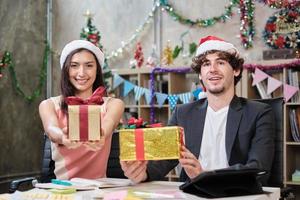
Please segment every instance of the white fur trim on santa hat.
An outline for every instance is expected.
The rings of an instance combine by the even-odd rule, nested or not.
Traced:
[[[104,64],[104,55],[102,51],[96,46],[92,43],[88,41],[84,40],[73,40],[64,47],[61,54],[60,59],[60,64],[62,69],[68,55],[73,51],[81,48],[86,49],[92,52],[96,57],[100,65],[103,66]]]
[[[208,40],[201,44],[200,44],[198,48],[197,47],[196,56],[197,56],[211,50],[229,51],[233,51],[232,50],[237,53],[238,53],[238,51],[236,47],[232,44],[224,41],[216,40]]]

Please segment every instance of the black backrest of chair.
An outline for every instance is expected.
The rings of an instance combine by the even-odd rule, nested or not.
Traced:
[[[107,177],[114,178],[126,178],[122,169],[121,169],[119,157],[120,153],[119,140],[119,132],[115,132],[112,136],[111,147],[107,168]]]
[[[268,104],[272,107],[273,112],[275,116],[276,135],[275,138],[275,151],[274,158],[270,175],[268,182],[268,186],[277,187],[282,187],[283,185],[283,105],[284,101],[282,97],[278,98],[266,99],[257,99],[256,101],[262,102]]]
[[[43,152],[42,169],[41,180],[39,180],[43,183],[51,182],[51,179],[55,179],[54,168],[55,167],[54,162],[52,159],[51,146],[51,142],[47,135],[45,133],[44,135],[44,147]]]

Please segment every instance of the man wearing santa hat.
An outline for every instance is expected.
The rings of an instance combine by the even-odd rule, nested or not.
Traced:
[[[194,178],[204,171],[226,168],[258,168],[270,172],[274,154],[274,143],[275,131],[274,116],[271,107],[265,104],[235,96],[235,86],[241,78],[242,74],[244,59],[240,58],[237,48],[232,44],[214,36],[207,36],[201,40],[191,67],[199,76],[199,78],[205,88],[208,97],[191,103],[180,105],[175,109],[169,122],[169,125],[183,126],[185,133],[185,145],[181,149],[181,158],[179,161],[183,169],[180,175],[180,181],[185,181]],[[167,160],[167,161],[120,162],[126,176],[135,182],[140,182],[148,180],[158,180],[163,178],[172,169],[178,164],[178,160]]]

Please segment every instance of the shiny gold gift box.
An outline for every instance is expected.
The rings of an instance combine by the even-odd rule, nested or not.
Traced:
[[[68,136],[71,141],[100,141],[101,137],[101,106],[99,105],[69,105],[68,108]]]
[[[151,128],[133,129],[124,129],[120,130],[119,136],[120,148],[120,160],[124,161],[143,160],[155,160],[180,159],[180,147],[183,142],[183,128],[176,126],[170,126],[168,127]]]

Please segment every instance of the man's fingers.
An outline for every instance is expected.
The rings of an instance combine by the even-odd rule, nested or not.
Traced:
[[[200,165],[198,161],[193,159],[179,159],[180,164],[183,165],[189,165],[196,166]]]
[[[133,180],[133,182],[138,183],[139,183],[145,180],[145,176],[146,176],[145,172],[143,173],[139,173]]]
[[[132,180],[136,183],[143,181],[144,177],[145,177],[146,169],[146,165],[143,163],[142,162],[140,166],[139,164],[139,167],[133,172],[132,176]]]
[[[186,172],[190,172],[190,171],[194,170],[195,167],[191,165],[181,165],[185,170]]]
[[[146,175],[146,170],[147,162],[143,161],[122,161],[120,162],[122,170],[124,171],[124,175],[130,179],[134,182],[137,183],[143,181],[143,180]]]
[[[127,169],[125,173],[126,176],[131,177],[133,178],[134,176],[134,171],[136,171],[136,168],[137,170],[140,164],[140,162],[138,161],[136,162],[134,162],[129,165],[128,165]]]
[[[125,172],[127,170],[127,166],[126,161],[120,161],[121,169]]]
[[[130,173],[131,170],[130,169],[133,164],[133,162],[129,161],[120,161],[121,167],[124,172],[124,175],[128,177],[129,179]]]
[[[142,163],[141,164],[135,171],[136,172],[134,172],[136,177],[140,175],[141,174],[145,173],[146,169],[146,165]]]
[[[191,159],[196,159],[196,157],[190,152],[183,152],[182,150],[181,155],[182,158]]]

